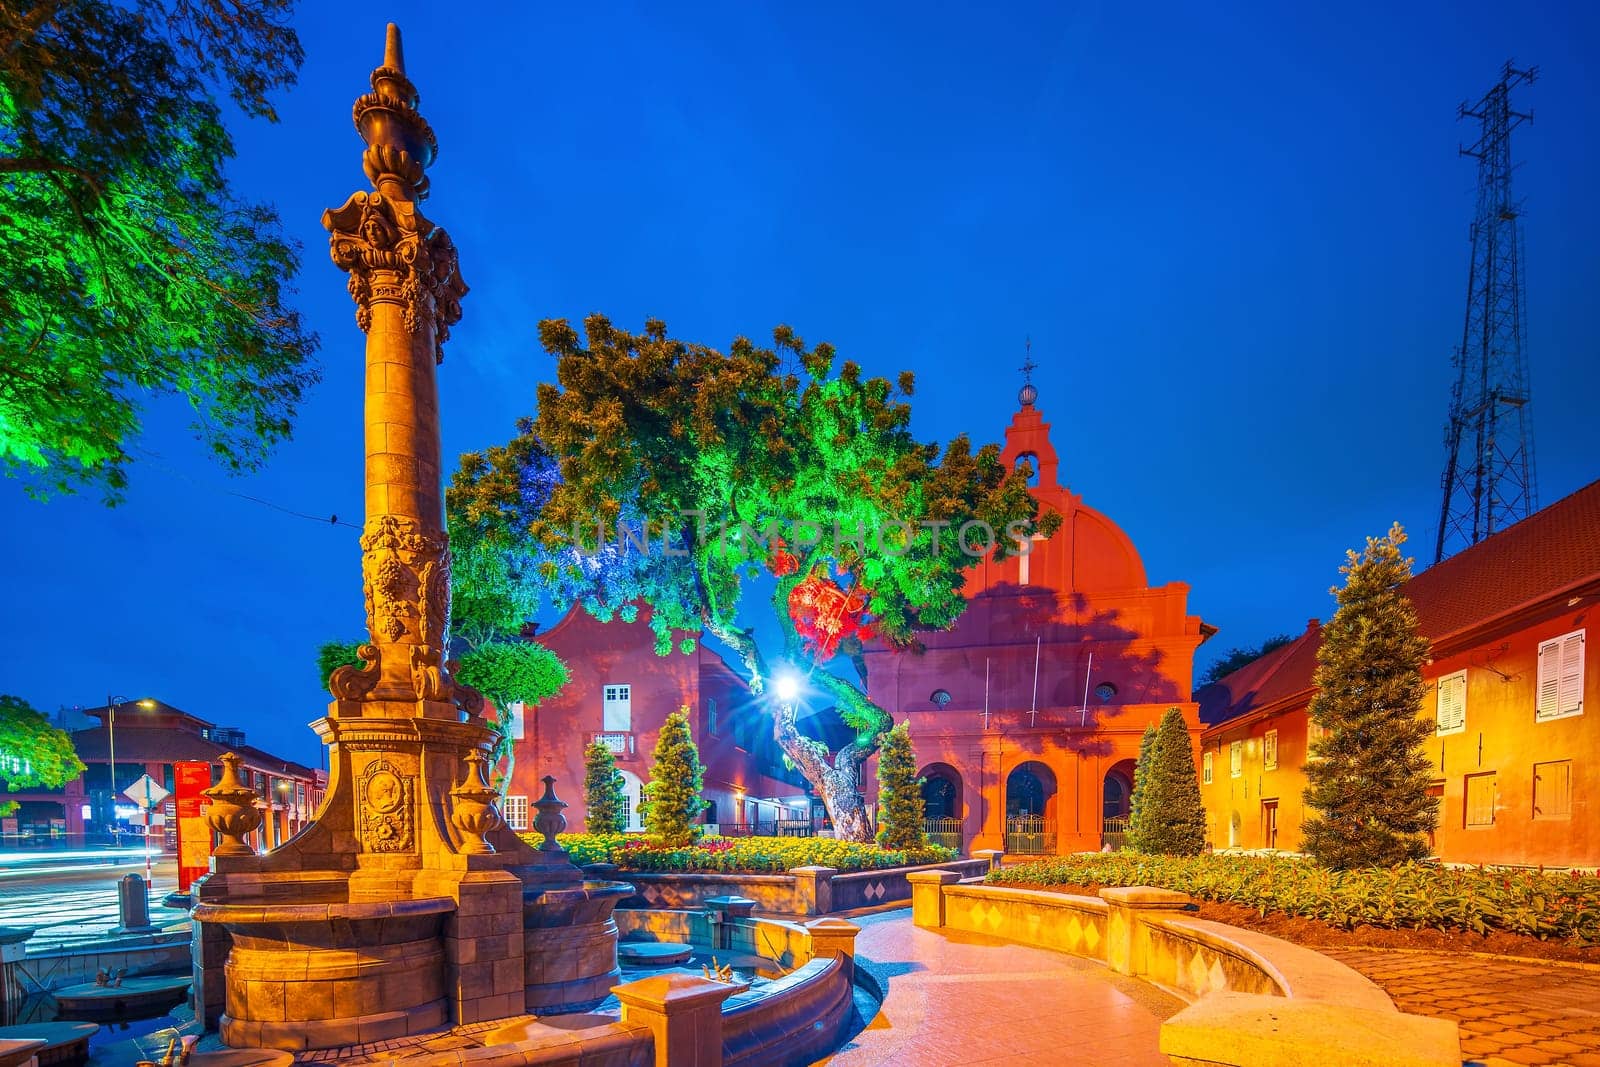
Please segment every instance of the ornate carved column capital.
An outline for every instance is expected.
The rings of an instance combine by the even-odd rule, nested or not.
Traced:
[[[469,290],[460,277],[457,251],[445,230],[432,223],[408,200],[391,198],[382,192],[356,192],[341,207],[323,212],[323,226],[330,231],[330,255],[336,265],[349,273],[348,290],[357,305],[356,321],[363,331],[371,332],[373,304],[388,302],[403,308],[406,330],[414,336],[430,323],[435,329],[435,362],[441,362],[450,326],[461,320],[461,300]]]

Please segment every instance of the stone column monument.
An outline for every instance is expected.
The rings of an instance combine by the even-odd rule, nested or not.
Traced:
[[[551,836],[536,850],[505,829],[485,773],[494,735],[482,717],[483,698],[455,679],[449,659],[450,557],[443,521],[436,367],[466,291],[449,236],[419,210],[438,145],[406,73],[399,30],[389,25],[384,58],[352,113],[366,146],[361,163],[373,187],[323,215],[334,263],[345,271],[365,344],[365,523],[360,541],[362,585],[369,639],[360,649],[362,667],[339,667],[328,681],[334,700],[313,727],[330,749],[328,794],[312,823],[277,850],[258,856],[240,840],[255,826],[251,791],[230,775],[210,791],[209,822],[224,840],[194,892],[196,1012],[218,1023],[228,1044],[310,1049],[386,1039],[439,1027],[551,1010],[581,1010],[604,997],[617,976],[612,906],[632,888],[620,883],[586,883]]]

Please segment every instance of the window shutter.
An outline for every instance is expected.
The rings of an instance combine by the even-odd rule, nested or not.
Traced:
[[[1542,719],[1552,717],[1558,714],[1559,686],[1559,665],[1561,650],[1560,639],[1541,644],[1538,653],[1538,682],[1536,702],[1536,719]]]
[[[1584,656],[1586,631],[1579,630],[1542,643],[1538,651],[1536,719],[1541,720],[1581,714],[1583,709]]]
[[[1437,733],[1442,734],[1461,732],[1465,727],[1466,672],[1459,673],[1440,678],[1438,682]]]
[[[1582,710],[1584,631],[1579,631],[1562,638],[1561,645],[1557,706],[1557,714],[1580,714]]]

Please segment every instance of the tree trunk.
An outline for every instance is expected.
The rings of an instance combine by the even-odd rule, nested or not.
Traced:
[[[813,672],[812,681],[842,705],[848,703],[861,712],[873,712],[873,727],[831,758],[826,746],[798,731],[798,701],[783,701],[767,688],[767,665],[750,631],[719,625],[707,617],[707,628],[737,653],[750,673],[751,693],[772,708],[775,740],[824,802],[837,839],[861,843],[872,843],[873,833],[867,802],[857,786],[861,766],[877,748],[877,739],[893,725],[891,717],[866,699],[864,692],[824,671]]]

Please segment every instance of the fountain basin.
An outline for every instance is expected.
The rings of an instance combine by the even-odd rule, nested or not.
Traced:
[[[84,1022],[59,1021],[18,1025],[0,1028],[0,1040],[38,1040],[45,1043],[32,1054],[39,1067],[75,1067],[88,1061],[89,1056],[88,1043],[99,1027],[93,1023]]]
[[[227,929],[233,941],[225,968],[225,1010],[219,1025],[226,1045],[263,1047],[294,1051],[392,1039],[444,1026],[448,1018],[445,984],[446,968],[440,934],[444,921],[457,907],[449,897],[379,902],[274,905],[202,904],[193,908],[196,921],[219,923]]]
[[[160,1016],[183,1001],[192,982],[191,975],[128,976],[117,986],[102,986],[95,983],[85,983],[67,986],[51,992],[51,997],[56,1001],[58,1016],[64,1020],[88,1020],[99,1021]]]
[[[525,889],[523,896],[524,968],[527,1012],[543,1015],[588,1011],[606,999],[621,976],[616,949],[618,930],[611,914],[618,903],[635,893],[632,885],[624,882],[591,880],[572,885]]]

